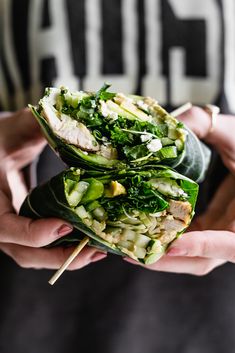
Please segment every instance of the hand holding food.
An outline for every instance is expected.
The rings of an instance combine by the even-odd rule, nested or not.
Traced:
[[[194,220],[193,228],[194,230],[175,242],[170,248],[168,254],[157,263],[149,267],[154,270],[170,272],[186,273],[198,275],[204,275],[226,262],[235,262],[234,256],[235,252],[235,180],[234,175],[235,167],[234,163],[235,157],[235,150],[234,139],[231,138],[231,132],[235,127],[235,117],[227,115],[219,115],[213,130],[211,130],[211,118],[205,111],[197,107],[193,107],[190,111],[180,116],[180,119],[189,125],[197,135],[213,145],[221,155],[225,165],[229,168],[231,173],[227,176],[220,186],[204,214]],[[133,260],[126,259],[128,262]]]
[[[216,193],[206,213],[197,220],[197,226],[198,230],[186,234],[180,239],[175,241],[170,248],[168,254],[156,263],[147,268],[158,271],[184,273],[198,275],[203,275],[207,274],[217,267],[227,262],[235,262],[235,216],[235,178],[230,174],[224,181]],[[130,259],[126,258],[126,261],[138,264]]]
[[[5,114],[0,120],[0,153],[1,157],[0,180],[0,250],[10,256],[22,267],[45,268],[58,268],[63,261],[67,258],[71,250],[60,247],[53,249],[46,249],[42,247],[58,239],[72,231],[72,226],[66,221],[56,218],[50,218],[32,221],[32,219],[18,216],[13,206],[12,202],[21,187],[17,181],[17,185],[11,191],[8,183],[7,174],[19,173],[21,168],[29,163],[35,158],[45,145],[45,141],[41,133],[39,126],[33,118],[29,109],[25,109],[18,112]],[[105,257],[105,253],[100,253],[94,249],[88,248],[83,250],[78,259],[76,259],[70,267],[70,269],[76,269],[84,266],[91,262]],[[23,178],[19,180],[24,184]]]
[[[207,148],[203,147],[193,133],[171,116],[153,98],[106,92],[109,85],[105,85],[97,92],[72,92],[65,88],[48,88],[38,107],[31,107],[32,111],[42,128],[44,134],[50,145],[68,165],[73,167],[51,179],[48,183],[33,190],[25,201],[21,209],[21,214],[34,218],[53,216],[62,218],[70,222],[79,232],[75,232],[52,245],[82,240],[82,233],[90,237],[89,245],[100,247],[120,255],[126,255],[142,263],[149,264],[154,262],[163,255],[168,247],[189,225],[193,215],[199,185],[191,180],[159,164],[160,162],[180,169],[182,173],[192,176],[196,180],[202,180],[208,166],[210,155]]]

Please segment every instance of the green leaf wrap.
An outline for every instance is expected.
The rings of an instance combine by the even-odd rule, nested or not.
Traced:
[[[44,97],[39,103],[39,107],[30,106],[32,112],[38,121],[49,144],[52,148],[68,166],[86,169],[93,169],[98,171],[113,170],[118,170],[146,165],[153,165],[164,164],[176,169],[176,170],[197,182],[203,181],[210,162],[211,153],[208,147],[203,144],[188,128],[184,128],[180,122],[177,128],[177,120],[172,117],[153,100],[155,105],[150,112],[146,113],[142,110],[137,108],[137,103],[149,99],[145,97],[129,96],[125,96],[125,106],[119,105],[114,102],[115,98],[120,100],[119,94],[106,92],[106,89],[110,86],[106,85],[95,94],[88,92],[76,92],[74,93],[64,89],[58,90],[57,97],[54,101],[54,103],[59,96],[60,102],[54,104],[48,103],[55,112],[55,116],[65,115],[86,125],[91,132],[93,137],[102,145],[102,139],[106,133],[108,143],[115,149],[117,156],[108,157],[99,152],[88,151],[67,141],[57,134],[49,123],[43,108],[44,101],[50,94],[50,90],[57,90],[53,88],[47,89]],[[153,152],[147,148],[147,143],[140,140],[141,134],[147,134],[156,139],[168,141],[159,151]],[[111,120],[103,116],[100,104],[111,104],[111,109],[117,110],[111,113],[117,115],[119,120]],[[128,108],[128,99],[132,99],[132,107],[134,103],[137,114],[131,110],[134,107]],[[174,139],[178,138],[179,148],[174,146],[175,139],[172,143],[170,137]],[[85,95],[81,100],[77,102],[76,94]],[[132,122],[132,130],[123,128]],[[152,122],[150,125],[146,117],[150,117]],[[169,127],[172,131],[173,137],[168,132]],[[56,104],[61,110],[55,110]],[[91,108],[91,104],[95,104],[95,108]],[[108,113],[103,112],[104,116]],[[120,124],[116,122],[120,120]]]
[[[187,224],[174,235],[175,239],[187,228],[193,216],[198,192],[198,186],[195,182],[164,166],[159,166],[154,169],[147,167],[139,168],[109,172],[85,171],[73,168],[66,170],[59,174],[43,185],[36,187],[26,198],[20,210],[20,215],[36,219],[46,217],[58,217],[71,223],[74,228],[73,233],[50,245],[52,246],[80,241],[84,234],[90,237],[89,245],[104,249],[119,255],[127,255],[143,263],[149,264],[156,261],[165,251],[172,241],[160,242],[158,234],[148,235],[151,221],[165,222],[169,214],[168,208],[171,201],[178,201],[190,208]],[[94,222],[99,225],[105,223],[104,233],[114,234],[112,230],[123,233],[118,234],[119,243],[113,243],[116,235],[112,235],[112,240],[101,238],[94,229]],[[125,250],[125,244],[130,244],[139,249]],[[169,186],[166,190],[156,189],[165,183]],[[123,239],[124,233],[133,238],[131,243],[129,238]],[[69,204],[75,201],[79,202],[74,207]],[[152,215],[153,211],[162,213],[156,216]],[[178,195],[173,196],[168,193],[178,192]],[[84,224],[84,220],[91,222],[90,224]],[[81,216],[81,212],[85,212],[85,216]],[[114,195],[115,191],[120,194]],[[90,218],[86,218],[88,213]],[[136,255],[140,253],[140,258]]]

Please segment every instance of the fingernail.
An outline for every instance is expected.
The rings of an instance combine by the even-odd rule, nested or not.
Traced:
[[[58,236],[63,236],[69,233],[73,230],[73,227],[69,225],[65,224],[61,226],[57,231]]]
[[[91,262],[94,262],[102,259],[108,256],[106,255],[108,254],[101,252],[97,252],[93,254],[91,258]]]
[[[166,255],[171,256],[186,256],[187,254],[187,250],[178,248],[177,247],[173,247],[169,249]]]

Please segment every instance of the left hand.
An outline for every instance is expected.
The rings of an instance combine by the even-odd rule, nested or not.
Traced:
[[[210,139],[217,148],[225,163],[232,173],[227,176],[219,188],[207,209],[206,213],[196,219],[193,223],[191,229],[196,230],[185,234],[179,239],[173,242],[166,255],[154,264],[145,267],[149,269],[160,271],[200,275],[204,275],[210,272],[215,268],[227,262],[231,262],[235,263],[235,175],[235,167],[234,163],[235,157],[235,149],[234,140],[231,132],[235,123],[235,117],[228,117],[225,121],[222,129],[217,128],[209,135]],[[190,117],[190,122],[187,121],[187,115],[184,115],[182,120],[186,122],[197,135],[208,140],[207,135],[204,130],[208,132],[210,127],[210,122],[205,115],[206,113],[199,108],[193,108]],[[134,260],[125,258],[126,261],[137,264]],[[201,119],[202,124],[195,123]],[[222,116],[220,124],[224,121]],[[217,135],[218,143],[216,143],[216,137]],[[230,153],[226,153],[230,149]]]
[[[63,220],[55,218],[50,218],[35,220],[17,215],[16,212],[26,195],[27,191],[20,169],[32,161],[38,155],[45,145],[46,142],[41,133],[39,125],[33,117],[28,108],[15,113],[6,113],[0,114],[0,158],[1,162],[0,171],[0,250],[11,257],[20,266],[26,268],[41,268],[56,269],[60,267],[72,252],[72,248],[59,247],[47,249],[42,247],[68,234],[72,230],[72,226]],[[72,270],[79,269],[93,262],[98,261],[106,257],[106,254],[99,252],[96,248],[85,247],[79,255],[67,269]],[[10,178],[10,188],[8,182]]]
[[[6,174],[12,192],[13,204],[16,210],[19,210],[21,204],[28,192],[21,169],[33,161],[40,153],[47,143],[43,136],[39,125],[28,108],[23,109],[13,113],[7,112],[0,113],[0,152],[1,168]]]
[[[2,113],[0,116],[0,153],[1,167],[7,172],[14,170],[19,170],[34,160],[35,157],[38,156],[46,144],[46,141],[42,135],[41,130],[39,125],[28,108],[26,108],[14,113]]]

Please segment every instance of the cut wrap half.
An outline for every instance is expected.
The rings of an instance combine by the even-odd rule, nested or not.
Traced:
[[[89,245],[98,247],[120,255],[126,255],[144,264],[151,264],[162,256],[171,242],[182,234],[189,225],[193,216],[199,186],[191,180],[166,167],[159,166],[154,169],[147,168],[143,171],[138,169],[104,173],[99,175],[91,175],[79,169],[71,168],[62,172],[43,185],[35,188],[26,198],[21,208],[20,214],[31,218],[50,217],[59,217],[71,223],[74,227],[75,231],[71,234],[61,239],[52,245],[62,244],[66,242],[77,242],[83,238],[82,233],[90,237]]]
[[[136,167],[148,164],[150,165],[165,164],[180,170],[180,172],[198,182],[203,180],[210,158],[210,151],[197,139],[195,135],[169,114],[152,98],[106,92],[109,85],[105,85],[97,92],[71,91],[66,88],[47,88],[44,96],[40,101],[38,107],[29,106],[39,122],[48,141],[51,146],[68,166],[77,167],[88,169],[105,170],[122,169],[128,167]]]

